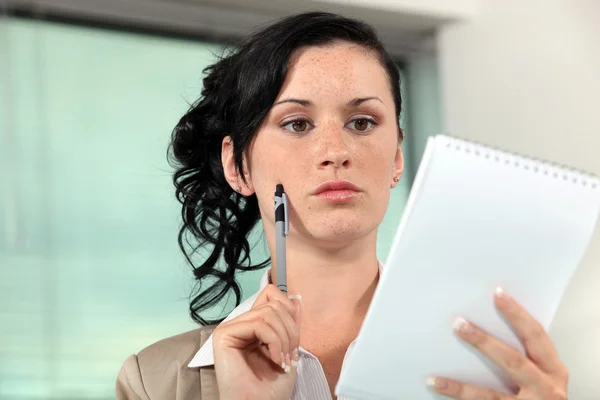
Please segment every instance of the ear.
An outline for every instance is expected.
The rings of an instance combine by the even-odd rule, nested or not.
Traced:
[[[244,196],[251,196],[254,192],[247,166],[245,156],[244,159],[244,168],[246,181],[245,183],[240,171],[236,168],[235,162],[233,141],[230,136],[226,136],[222,142],[221,157],[225,178],[233,190]]]
[[[404,158],[402,149],[402,145],[405,134],[404,130],[400,130],[401,135],[396,150],[393,164],[392,173],[392,182],[390,186],[392,189],[397,185],[404,171]]]

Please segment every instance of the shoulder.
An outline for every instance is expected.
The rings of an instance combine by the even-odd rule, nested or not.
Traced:
[[[189,368],[188,364],[199,349],[208,338],[216,326],[207,326],[161,340],[141,350],[137,355],[133,354],[126,360],[122,367],[116,384],[117,396],[118,400],[141,399],[175,399],[179,400],[197,398],[199,397],[200,382],[200,371],[196,368]]]
[[[180,364],[186,366],[201,346],[208,338],[216,326],[211,325],[173,336],[159,341],[145,348],[139,352],[137,356],[141,363],[155,365],[162,364],[163,368],[171,364]]]

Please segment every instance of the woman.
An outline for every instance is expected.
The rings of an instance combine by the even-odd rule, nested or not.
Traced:
[[[233,53],[208,68],[201,99],[181,118],[172,136],[172,154],[178,166],[174,179],[185,222],[178,240],[192,266],[197,249],[208,244],[209,251],[193,272],[203,284],[190,306],[192,317],[206,327],[155,343],[126,361],[116,382],[118,399],[331,399],[343,365],[344,356],[350,352],[376,287],[381,267],[376,257],[377,229],[384,216],[391,192],[402,175],[404,161],[401,146],[404,133],[399,125],[401,102],[398,70],[371,28],[364,23],[328,13],[307,13],[283,19],[250,37]],[[515,397],[439,377],[423,382],[439,393],[455,399],[566,399],[567,373],[546,333],[533,318],[505,293],[493,300],[521,336],[529,354],[525,357],[466,321],[459,326],[457,334],[507,371],[521,387]],[[235,308],[224,321],[207,319],[201,314],[233,291],[238,305],[241,291],[235,280],[235,272],[265,267],[268,261],[254,266],[250,261],[248,235],[258,221],[262,221],[270,253],[275,254],[274,190],[277,184],[283,184],[290,203],[290,233],[287,243],[288,296],[275,287],[270,270],[265,272],[259,292]]]

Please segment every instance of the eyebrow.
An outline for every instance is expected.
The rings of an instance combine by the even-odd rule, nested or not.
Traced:
[[[315,105],[309,100],[301,99],[290,98],[288,99],[280,100],[273,105],[273,107],[285,103],[296,103],[301,105],[305,107],[311,107]],[[364,97],[360,98],[355,98],[351,100],[347,103],[347,106],[355,108],[364,102],[371,100],[376,100],[384,104],[380,98],[376,97]]]

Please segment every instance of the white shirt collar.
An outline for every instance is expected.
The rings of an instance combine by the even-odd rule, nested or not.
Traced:
[[[212,334],[194,356],[188,365],[188,367],[193,368],[210,366],[214,365]],[[263,275],[260,281],[259,291],[239,305],[225,318],[223,322],[228,321],[250,310],[252,307],[262,289],[269,283],[270,269],[263,274]],[[383,264],[378,260],[380,278],[383,271]]]

